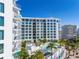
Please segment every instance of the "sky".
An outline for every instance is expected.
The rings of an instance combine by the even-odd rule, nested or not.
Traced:
[[[45,17],[43,18],[53,17],[61,19],[62,20],[60,20],[62,25],[68,24],[77,25],[79,28],[79,0],[18,0],[17,3],[18,5],[21,9],[21,15],[24,17]]]

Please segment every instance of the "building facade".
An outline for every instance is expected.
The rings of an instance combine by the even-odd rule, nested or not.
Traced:
[[[14,36],[14,31],[15,27],[14,29],[15,25],[14,26],[15,23],[13,22],[17,19],[14,19],[20,17],[20,13],[18,8],[16,7],[16,3],[15,2],[17,1],[13,0],[0,0],[0,59],[13,59],[13,51],[12,53],[13,47],[13,43],[15,35]],[[17,27],[16,29],[18,29]],[[19,22],[18,23],[19,25]],[[16,37],[17,37],[17,36],[16,35]]]
[[[76,37],[77,33],[76,34],[77,26],[75,25],[66,25],[62,26],[62,38],[65,39],[72,39]]]
[[[59,19],[55,18],[35,18],[27,17],[23,17],[25,18],[21,18],[21,39],[32,40],[37,39],[41,39],[54,40],[58,40],[59,38]]]
[[[79,38],[79,27],[77,30],[77,35]]]
[[[16,0],[0,0],[0,59],[13,59],[17,58],[13,56],[17,53],[16,52],[20,50],[20,44],[21,40],[19,39],[28,39],[26,40],[41,39],[54,40],[58,40],[59,38],[59,19],[57,18],[22,18],[19,11],[21,10],[17,7],[16,2]]]

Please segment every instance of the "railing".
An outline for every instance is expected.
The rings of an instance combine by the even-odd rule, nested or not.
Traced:
[[[1,55],[3,53],[3,49],[1,49],[0,52]]]

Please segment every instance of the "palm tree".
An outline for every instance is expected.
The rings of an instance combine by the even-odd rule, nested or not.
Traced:
[[[35,54],[36,59],[44,59],[44,54],[40,51],[36,51]]]
[[[79,37],[76,41],[76,49],[79,48]]]
[[[51,49],[51,53],[52,54],[52,47],[53,48],[55,48],[56,50],[55,43],[56,42],[52,42],[47,46],[49,47],[46,47]],[[53,55],[51,55],[51,59],[52,59],[52,56]]]
[[[47,41],[48,40],[44,39],[43,38],[42,43],[46,43]]]
[[[65,45],[66,49],[68,52],[68,58],[70,56],[70,52],[74,51],[73,52],[73,56],[74,55],[75,45],[74,41],[68,40],[67,40]]]
[[[61,39],[57,42],[61,45],[59,46],[65,46],[67,42],[67,40]]]
[[[32,56],[28,59],[36,59],[35,55],[30,55]]]
[[[71,50],[70,47],[71,49],[69,40],[61,39],[60,39],[58,43],[61,45],[59,46],[64,46],[67,52],[65,53],[67,53],[67,57],[69,57],[70,51]]]
[[[74,51],[76,46],[74,42],[72,43],[71,43],[70,47],[71,45],[71,49],[73,52],[73,57],[74,55]]]
[[[37,42],[34,38],[34,43],[38,43]]]
[[[40,51],[36,51],[34,55],[32,55],[30,59],[44,59],[44,54]]]
[[[29,54],[28,53],[26,47],[26,41],[22,41],[21,45],[21,49],[19,57],[19,59],[28,59]]]
[[[39,43],[41,43],[42,44],[47,42],[47,40],[45,39],[38,39]]]

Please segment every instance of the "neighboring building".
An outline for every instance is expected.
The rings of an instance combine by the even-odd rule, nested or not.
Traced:
[[[77,33],[76,34],[77,26],[75,25],[66,25],[62,26],[62,38],[65,39],[71,39],[75,38]]]
[[[79,27],[77,30],[77,35],[79,38]]]
[[[14,27],[15,27],[15,23],[14,23],[14,20],[17,20],[15,18],[18,18],[18,17],[22,16],[20,15],[19,8],[16,7],[16,3],[15,3],[16,1],[15,0],[0,0],[0,59],[13,59],[13,53],[12,50],[13,50],[13,41],[14,41],[14,37],[17,37],[17,36],[15,36],[15,34],[14,34]],[[17,24],[19,24],[19,22]],[[19,29],[17,28],[17,29]],[[18,36],[19,36],[19,35]]]
[[[21,39],[31,40],[36,39],[41,39],[54,40],[58,40],[59,38],[59,19],[57,18],[35,18],[27,17],[23,17],[25,18],[21,18]]]

